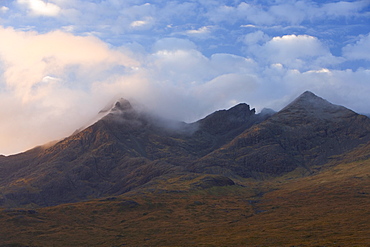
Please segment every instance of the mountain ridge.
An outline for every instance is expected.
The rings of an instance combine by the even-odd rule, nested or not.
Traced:
[[[286,174],[299,168],[305,170],[308,175],[314,173],[315,167],[324,164],[332,156],[351,151],[359,145],[370,142],[370,119],[341,106],[334,105],[310,92],[306,92],[278,113],[258,114],[246,104],[239,104],[227,110],[217,111],[193,123],[173,122],[166,125],[167,121],[143,112],[136,111],[127,100],[120,99],[102,119],[77,133],[47,148],[37,148],[21,154],[0,159],[0,205],[14,206],[31,204],[42,206],[54,205],[113,195],[119,195],[142,187],[157,178],[161,181],[167,176],[182,176],[187,173],[193,179],[207,175],[209,179],[200,179],[198,187],[227,184],[230,179],[235,183],[246,178],[261,180]]]

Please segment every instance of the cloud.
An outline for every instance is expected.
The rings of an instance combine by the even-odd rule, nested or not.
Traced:
[[[261,61],[264,61],[273,64],[279,63],[289,68],[299,69],[304,70],[328,66],[335,64],[341,63],[343,60],[332,55],[328,47],[325,46],[315,37],[307,35],[285,35],[280,37],[278,36],[273,38],[262,45],[247,47],[248,50]],[[262,33],[259,32],[250,34],[245,38],[245,42],[257,42],[261,39],[265,41],[266,37]]]
[[[248,46],[251,46],[256,45],[262,43],[260,42],[264,43],[269,40],[270,40],[270,37],[262,31],[260,30],[254,32],[244,35],[244,36],[241,41]]]
[[[0,31],[2,39],[0,41],[0,51],[3,59],[7,65],[7,69],[4,74],[8,85],[17,88],[22,88],[22,93],[29,94],[29,90],[43,78],[48,73],[57,76],[63,76],[66,70],[71,71],[78,67],[75,76],[85,73],[91,67],[101,67],[96,71],[101,71],[106,69],[112,64],[125,66],[126,65],[134,65],[137,63],[132,59],[118,51],[110,50],[106,44],[94,37],[81,37],[59,31],[52,32],[45,34],[40,34],[33,32],[22,32],[16,31],[10,28],[5,29],[1,27]],[[7,47],[13,47],[9,50]]]
[[[210,108],[214,108],[214,110],[226,107],[230,107],[244,101],[247,98],[252,94],[255,93],[258,86],[258,79],[255,75],[246,73],[232,73],[228,74],[223,74],[211,80],[200,86],[193,89],[198,101],[203,101],[202,104],[207,110]]]
[[[154,52],[163,51],[190,50],[194,50],[197,48],[196,47],[195,43],[190,41],[186,39],[174,38],[164,38],[155,42],[152,49]]]
[[[242,21],[243,22],[249,22],[256,25],[276,25],[284,23],[292,25],[298,25],[306,21],[317,21],[329,18],[335,18],[359,16],[370,4],[367,0],[357,1],[352,2],[342,1],[332,3],[318,4],[313,1],[291,1],[287,2],[281,1],[277,1],[274,4],[266,5],[242,2],[235,6],[221,5],[209,10],[206,15],[215,23],[223,22],[234,23]]]
[[[359,0],[361,1],[346,2],[348,1],[342,1],[331,3],[324,4],[321,8],[321,12],[325,15],[333,18],[340,17],[349,17],[359,15],[360,12],[370,5],[369,1],[363,0]]]
[[[130,95],[147,106],[151,111],[168,118],[189,121],[194,121],[222,107],[230,107],[236,102],[245,101],[246,97],[256,90],[257,84],[257,80],[253,73],[257,66],[253,60],[230,54],[214,54],[210,57],[206,57],[196,48],[195,44],[185,39],[171,38],[167,38],[158,41],[154,46],[153,53],[147,55],[145,64],[137,74],[135,86],[137,90]]]
[[[138,62],[133,59],[122,49],[112,49],[106,44],[94,37],[83,37],[57,31],[44,34],[33,32],[17,31],[11,28],[0,28],[0,56],[1,60],[0,95],[1,100],[0,109],[2,119],[8,119],[0,122],[0,129],[3,133],[0,143],[0,152],[11,153],[69,135],[80,125],[81,126],[98,111],[103,101],[107,101],[112,95],[93,95],[89,93],[92,84],[102,79],[108,81],[112,77],[131,71],[131,67],[138,66]]]
[[[350,44],[344,47],[343,50],[343,54],[347,59],[354,60],[361,60],[361,59],[370,61],[370,33],[365,36],[361,36],[358,41],[354,44]]]
[[[211,10],[206,14],[210,20],[216,23],[221,22],[227,22],[233,24],[241,20],[244,21],[250,21],[255,24],[263,25],[266,24],[272,24],[274,21],[274,17],[268,14],[261,6],[243,2],[238,5],[234,7],[234,6],[221,5],[213,10]]]
[[[140,21],[135,21],[130,24],[130,26],[136,28],[134,27],[138,27],[143,26],[148,24],[148,22],[147,21],[139,20]]]
[[[282,78],[281,86],[286,87],[285,93],[290,92],[291,97],[288,99],[290,100],[301,93],[305,90],[310,90],[318,94],[333,103],[343,105],[360,113],[368,113],[369,111],[368,103],[364,104],[364,102],[369,102],[368,96],[370,92],[370,88],[368,84],[368,78],[370,75],[370,70],[362,69],[356,71],[348,70],[337,70],[322,69],[318,70],[313,70],[304,72],[300,72],[296,70],[287,71]]]
[[[187,34],[192,35],[207,35],[211,32],[210,29],[212,27],[206,26],[202,26],[204,27],[200,27],[199,29],[194,29],[186,31]]]
[[[297,25],[303,22],[307,16],[306,14],[307,9],[309,9],[307,5],[302,1],[301,1],[291,4],[287,3],[287,4],[276,5],[271,7],[269,11],[277,20],[284,22],[286,22],[292,25]]]
[[[9,8],[5,6],[1,6],[0,9],[0,13],[6,13],[9,9]]]
[[[20,4],[26,5],[29,8],[31,15],[40,16],[56,16],[60,14],[61,8],[57,5],[49,2],[45,2],[41,0],[18,0],[16,1]]]
[[[150,17],[145,17],[141,20],[138,20],[131,22],[130,27],[134,29],[145,30],[151,28],[154,24],[154,20],[153,18],[149,16]]]

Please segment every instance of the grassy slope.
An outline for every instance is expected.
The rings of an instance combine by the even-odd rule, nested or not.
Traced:
[[[219,187],[189,192],[151,193],[143,192],[105,200],[95,200],[81,203],[60,205],[55,207],[36,209],[36,212],[25,210],[1,210],[0,215],[0,245],[14,244],[10,246],[294,246],[366,246],[370,241],[370,159],[330,167],[316,175],[297,179],[288,175],[283,178],[267,181],[263,183],[247,183],[251,186],[235,186]]]

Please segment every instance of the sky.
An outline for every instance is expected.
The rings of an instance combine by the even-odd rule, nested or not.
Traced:
[[[244,102],[259,111],[266,107],[278,111],[303,92],[309,90],[333,103],[345,106],[359,113],[370,113],[370,0],[344,1],[250,0],[186,0],[182,1],[100,0],[0,0],[0,154],[14,154],[48,142],[66,137],[82,126],[87,124],[110,102],[122,96],[141,108],[170,119],[193,122],[219,109],[227,109],[238,103]]]

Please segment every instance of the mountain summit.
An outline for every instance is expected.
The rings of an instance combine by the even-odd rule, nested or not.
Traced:
[[[306,91],[297,98],[292,102],[280,111],[280,114],[286,113],[289,114],[299,114],[299,117],[303,117],[303,115],[308,117],[319,118],[323,118],[330,117],[328,118],[339,117],[343,117],[349,114],[355,114],[354,112],[342,106],[336,105],[333,104],[309,91]]]
[[[203,188],[233,184],[242,178],[264,179],[279,176],[300,169],[305,174],[311,174],[318,167],[326,163],[331,156],[342,154],[370,141],[370,119],[343,107],[334,105],[310,92],[305,92],[277,114],[270,111],[258,114],[246,104],[239,104],[227,110],[220,110],[196,122],[188,124],[183,122],[169,121],[135,109],[127,100],[121,99],[105,112],[103,118],[90,126],[48,148],[36,148],[24,153],[0,159],[0,204],[10,206],[29,205],[27,204],[45,206],[122,194],[134,190],[155,188],[162,180],[171,179],[186,182],[186,188]]]

